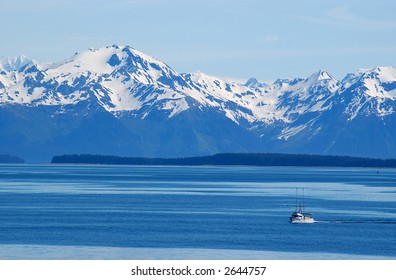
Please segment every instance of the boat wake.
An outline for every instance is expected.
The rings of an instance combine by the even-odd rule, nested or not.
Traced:
[[[322,221],[315,220],[315,223],[326,223],[345,224],[396,224],[396,221],[394,220],[368,220],[370,221],[364,220],[320,220]]]

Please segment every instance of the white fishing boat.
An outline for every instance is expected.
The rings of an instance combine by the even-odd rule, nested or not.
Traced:
[[[307,224],[313,223],[315,222],[311,214],[304,211],[304,188],[303,190],[303,197],[302,204],[297,205],[297,196],[296,199],[296,208],[294,212],[291,215],[289,219],[290,219],[290,223]]]
[[[290,223],[313,223],[315,222],[312,216],[312,214],[308,213],[304,213],[300,207],[298,210],[294,211],[290,217]]]

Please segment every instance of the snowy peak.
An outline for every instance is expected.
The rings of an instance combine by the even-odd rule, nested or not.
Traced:
[[[359,70],[355,75],[360,76],[364,79],[375,79],[383,83],[394,82],[396,79],[396,69],[392,67],[375,67],[377,68],[369,69],[363,69]]]
[[[332,94],[338,90],[341,85],[341,83],[326,71],[322,70],[320,70],[310,75],[306,80],[310,85],[312,91],[319,91],[323,93],[324,93],[323,87],[327,91]]]
[[[321,81],[332,80],[334,79],[328,72],[323,70],[320,70],[314,73],[310,76],[306,79],[308,80],[313,81]]]
[[[63,61],[53,64],[48,67],[49,70],[57,70],[64,73],[89,71],[97,73],[108,73],[112,71],[111,66],[107,64],[107,61],[113,53],[113,51],[106,48],[97,50],[95,49],[91,49],[78,53],[67,59]]]
[[[252,89],[258,88],[262,88],[266,86],[268,86],[268,84],[261,82],[260,82],[255,78],[251,78],[249,79],[248,79],[244,85],[245,86]]]
[[[327,71],[319,70],[311,75],[305,79],[301,79],[297,78],[293,79],[280,79],[276,80],[273,84],[269,86],[270,90],[274,90],[286,93],[292,97],[296,97],[300,100],[306,100],[312,97],[322,95],[331,95],[338,90],[340,86],[340,82],[332,77]]]
[[[21,55],[17,57],[5,57],[0,59],[0,69],[2,69],[4,71],[9,71],[7,72],[14,71],[18,71],[22,69],[25,66],[29,64],[33,63],[33,61],[29,59],[24,55]]]
[[[388,98],[394,100],[396,99],[396,69],[391,67],[377,67],[363,74],[361,78],[364,85],[367,90],[366,93],[371,96],[374,97]]]
[[[396,81],[396,68],[390,67],[377,67],[376,69],[375,67],[375,72],[377,72],[380,80],[385,83],[391,83]]]
[[[71,79],[74,85],[76,80],[83,80],[85,84],[85,88],[79,86],[78,91],[82,89],[92,97],[98,100],[99,104],[108,111],[118,115],[120,111],[141,111],[142,118],[146,117],[152,112],[157,110],[168,112],[170,116],[174,116],[183,111],[189,108],[185,98],[191,91],[191,86],[177,73],[163,62],[134,49],[128,46],[114,46],[97,49],[92,49],[76,54],[72,57],[60,63],[55,64],[50,67],[46,73],[55,78],[58,83],[69,83]]]
[[[392,67],[377,67],[372,69],[361,69],[354,73],[347,75],[342,82],[343,84],[343,91],[366,96],[374,98],[378,98],[396,100],[396,69]]]
[[[247,87],[253,88],[257,87],[257,86],[259,83],[257,79],[255,78],[251,78],[243,85]]]
[[[345,105],[345,113],[349,118],[349,122],[359,116],[365,116],[374,115],[380,118],[393,114],[396,110],[396,69],[392,67],[378,67],[371,69],[361,69],[354,73],[347,75],[342,81],[342,86],[339,91]]]
[[[232,84],[226,82],[216,77],[210,76],[206,74],[199,71],[198,71],[191,73],[183,74],[184,77],[196,84],[202,87],[210,92],[214,92],[215,93],[219,91],[221,91],[232,92],[231,87]]]
[[[356,73],[351,73],[347,74],[345,78],[341,81],[345,84],[356,82],[359,80],[374,79],[382,83],[390,83],[395,81],[396,79],[396,69],[393,67],[375,67],[377,68],[367,69],[360,69],[355,72]]]
[[[161,73],[175,73],[166,64],[128,46],[122,46],[112,45],[114,46],[97,49],[91,49],[78,53],[71,57],[59,63],[55,63],[48,68],[53,69],[58,69],[62,71],[88,71],[99,74],[109,74],[122,68],[130,73],[133,73],[141,71],[147,71],[154,76],[160,76]]]

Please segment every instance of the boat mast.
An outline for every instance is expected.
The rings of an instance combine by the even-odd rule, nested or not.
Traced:
[[[302,198],[303,198],[302,201],[302,211],[305,212],[305,208],[304,210],[305,206],[305,202],[304,199],[305,201],[304,193],[304,189],[303,187]]]

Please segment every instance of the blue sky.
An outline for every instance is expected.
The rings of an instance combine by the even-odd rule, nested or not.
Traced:
[[[131,46],[163,61],[179,72],[201,71],[215,76],[245,79],[255,77],[262,81],[291,77],[305,77],[319,69],[327,70],[338,79],[359,68],[370,68],[378,66],[396,66],[396,1],[390,0],[363,1],[359,0],[330,1],[292,0],[277,1],[253,0],[113,0],[34,0],[0,0],[0,33],[1,39],[0,56],[14,56],[24,54],[33,59],[44,62],[56,62],[91,47],[97,48],[115,44]]]

